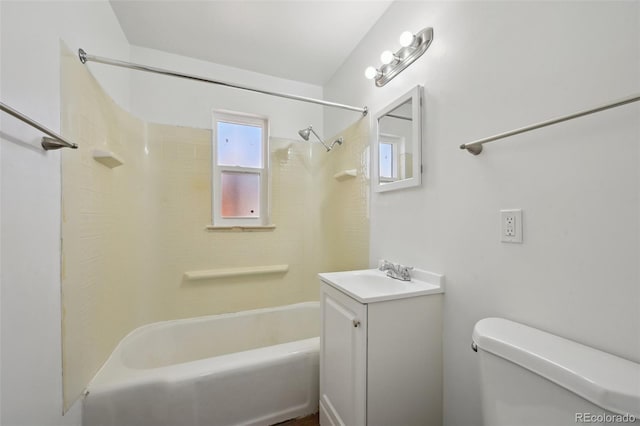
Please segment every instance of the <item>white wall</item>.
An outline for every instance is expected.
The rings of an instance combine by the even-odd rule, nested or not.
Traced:
[[[76,425],[80,423],[79,409],[74,409],[62,418],[60,311],[60,154],[54,151],[46,153],[39,148],[40,133],[3,113],[0,117],[0,209],[1,225],[0,230],[2,247],[0,267],[1,293],[1,412],[0,423],[4,426],[39,426]],[[21,2],[1,1],[1,54],[0,99],[57,132],[60,127],[60,40],[64,40],[73,51],[80,47],[105,54],[128,58],[129,46],[107,1],[77,2]],[[126,71],[106,72],[96,68],[95,73],[116,100],[123,105],[128,105],[128,77]]]
[[[478,158],[458,149],[459,144],[640,92],[640,3],[636,2],[395,2],[325,87],[325,96],[339,102],[368,104],[372,114],[418,83],[425,86],[426,120],[423,159],[425,171],[421,188],[389,193],[372,193],[370,262],[385,258],[447,274],[444,317],[445,424],[454,426],[479,424],[478,359],[470,349],[472,325],[482,317],[499,316],[526,323],[636,361],[640,361],[640,160],[640,105],[631,105],[493,143]],[[366,65],[378,65],[380,51],[399,48],[397,38],[404,29],[416,31],[428,26],[434,27],[435,40],[425,55],[382,89],[362,77]],[[499,243],[499,209],[506,208],[524,208],[524,245]],[[345,119],[331,111],[325,111],[325,134],[344,127]]]
[[[2,368],[2,337],[1,339],[2,331],[2,294],[1,290],[2,274],[2,246],[3,244],[1,236],[1,225],[0,227],[0,424],[2,417]],[[1,87],[2,75],[2,54],[0,54],[0,99],[2,99],[2,91]],[[0,146],[0,189],[2,186],[2,175],[1,171],[2,157],[2,150]],[[2,222],[2,198],[0,195],[0,225]],[[0,47],[2,47],[2,41],[3,39],[2,32],[0,29]],[[0,5],[0,26],[2,22],[2,11],[3,9]],[[2,122],[0,117],[0,133],[2,130]],[[2,144],[2,137],[0,134],[0,145]]]
[[[297,131],[310,125],[320,129],[323,125],[323,108],[317,105],[189,80],[142,72],[133,72],[131,97],[132,112],[144,120],[157,123],[210,129],[212,121],[211,113],[213,109],[223,109],[262,115],[267,115],[270,119],[270,135],[276,137],[300,140]],[[131,46],[131,61],[180,72],[248,86],[270,91],[322,99],[322,90],[320,86],[279,78],[146,48]]]

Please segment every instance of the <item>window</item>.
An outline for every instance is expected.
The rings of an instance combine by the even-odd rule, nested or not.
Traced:
[[[400,157],[398,148],[402,143],[402,138],[396,135],[384,134],[380,134],[379,141],[379,174],[381,182],[393,182],[398,180],[399,163]]]
[[[267,118],[244,114],[216,111],[214,115],[212,157],[213,161],[212,186],[213,226],[261,226],[268,225],[268,165],[269,161],[268,150],[268,122]]]

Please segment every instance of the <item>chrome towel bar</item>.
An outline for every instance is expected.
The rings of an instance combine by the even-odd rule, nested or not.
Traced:
[[[625,105],[634,102],[640,101],[640,94],[635,94],[635,95],[597,107],[581,111],[576,113],[545,121],[535,124],[517,129],[474,141],[470,143],[460,145],[460,149],[465,149],[472,154],[479,155],[482,151],[482,146],[483,144],[515,135],[555,124],[609,109]]]
[[[74,143],[70,142],[58,134],[49,129],[16,110],[5,104],[0,101],[0,110],[1,110],[35,128],[51,137],[42,137],[41,145],[44,150],[53,150],[68,147],[66,148],[76,149],[79,147]]]

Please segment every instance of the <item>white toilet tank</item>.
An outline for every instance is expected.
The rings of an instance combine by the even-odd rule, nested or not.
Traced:
[[[598,350],[524,325],[500,318],[487,318],[476,323],[473,333],[473,348],[478,352],[481,376],[483,420],[484,426],[563,426],[584,424],[595,425],[640,425],[640,364],[632,362]]]

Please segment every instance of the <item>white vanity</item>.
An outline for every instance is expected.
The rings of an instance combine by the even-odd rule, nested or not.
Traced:
[[[325,426],[388,426],[392,425],[413,426],[442,425],[442,327],[441,310],[444,276],[414,269],[411,282],[391,279],[383,272],[374,269],[319,274],[321,282],[320,391],[320,425]]]

